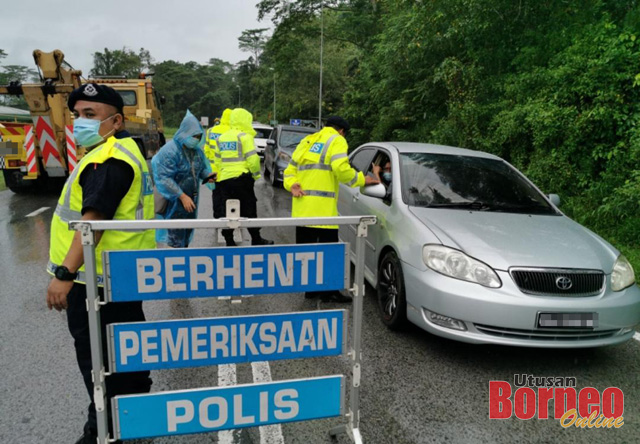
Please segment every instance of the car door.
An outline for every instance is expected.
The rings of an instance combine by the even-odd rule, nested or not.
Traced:
[[[345,216],[349,216],[367,214],[361,212],[362,210],[356,204],[360,198],[360,191],[358,187],[353,188],[341,183],[338,201],[338,210],[340,215]],[[368,170],[376,151],[374,147],[363,147],[357,149],[350,157],[350,163],[353,168],[364,173]],[[340,226],[339,233],[341,239],[346,242],[350,242],[352,251],[355,252],[355,227],[350,226]]]
[[[274,173],[272,167],[275,157],[275,149],[276,149],[275,145],[266,144],[264,155],[264,164],[265,172],[267,169],[270,173]],[[269,137],[270,140],[277,140],[277,129],[274,129]]]

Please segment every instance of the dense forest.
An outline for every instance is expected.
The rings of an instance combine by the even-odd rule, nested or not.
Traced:
[[[295,1],[263,0],[257,4],[259,18],[273,23],[272,28],[244,30],[237,44],[249,57],[235,66],[215,58],[203,65],[193,62],[155,61],[143,47],[138,53],[126,48],[94,53],[94,74],[117,74],[145,69],[155,72],[154,82],[159,92],[167,98],[164,113],[168,125],[177,125],[187,106],[197,115],[218,117],[224,108],[241,106],[253,112],[257,120],[267,122],[273,119],[275,89],[277,119],[284,123],[290,118],[314,119],[318,117],[321,32],[323,74],[322,115],[341,114],[351,121],[350,147],[371,140],[398,140],[436,143],[486,151],[501,156],[527,174],[544,192],[560,194],[564,212],[622,248],[639,270],[640,264],[640,18],[638,0],[299,0]]]

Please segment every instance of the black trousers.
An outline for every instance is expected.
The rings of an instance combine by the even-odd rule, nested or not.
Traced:
[[[222,218],[226,216],[226,212],[225,203],[222,198],[222,193],[218,190],[219,185],[217,185],[215,190],[212,191],[212,198],[213,218]]]
[[[302,226],[300,227],[296,227],[296,244],[315,243],[333,243],[339,241],[338,233],[338,229],[330,229],[307,227]],[[335,292],[333,291],[319,291],[317,292],[307,292],[305,297],[309,298],[328,296]]]
[[[86,302],[87,297],[85,284],[75,283],[67,296],[68,306],[67,311],[68,327],[74,341],[78,365],[91,401],[88,410],[88,417],[85,430],[97,431],[96,411],[93,399],[92,367],[88,316]],[[110,418],[111,398],[117,395],[141,393],[149,392],[152,383],[149,370],[140,372],[116,373],[106,377],[107,404]],[[101,317],[102,345],[105,367],[107,367],[106,324],[118,322],[136,322],[145,320],[141,302],[124,302],[122,303],[110,303],[101,307],[100,311]],[[102,288],[98,288],[101,295],[102,295]],[[108,426],[111,430],[111,420]]]
[[[226,201],[230,199],[236,199],[240,201],[240,217],[257,218],[257,200],[254,190],[254,180],[251,174],[246,173],[236,178],[225,180],[217,183],[216,191],[220,193],[218,204],[219,211],[214,209],[215,214],[222,214],[217,217],[224,217],[226,214]],[[259,228],[249,228],[248,230],[253,241],[261,239]],[[233,240],[233,229],[223,229],[222,233],[226,241]],[[214,206],[216,201],[216,197],[214,197]]]

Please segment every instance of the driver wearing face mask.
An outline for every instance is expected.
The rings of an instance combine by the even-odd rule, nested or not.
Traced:
[[[372,171],[375,177],[388,188],[391,183],[392,176],[391,169],[391,165],[390,161],[386,161],[382,167],[379,165],[374,165]]]

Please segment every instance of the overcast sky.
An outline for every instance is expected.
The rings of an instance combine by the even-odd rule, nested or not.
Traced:
[[[111,0],[101,2],[72,0],[29,0],[8,2],[0,16],[0,47],[9,55],[1,63],[5,65],[17,64],[35,68],[32,53],[35,48],[48,52],[58,48],[64,52],[66,60],[76,69],[81,69],[86,77],[93,65],[92,53],[105,49],[121,49],[125,46],[137,52],[141,46],[149,50],[155,61],[174,60],[181,62],[194,61],[203,64],[211,58],[218,58],[233,63],[248,58],[251,54],[241,52],[238,47],[238,38],[244,29],[273,28],[269,19],[258,22],[256,5],[259,0]]]

